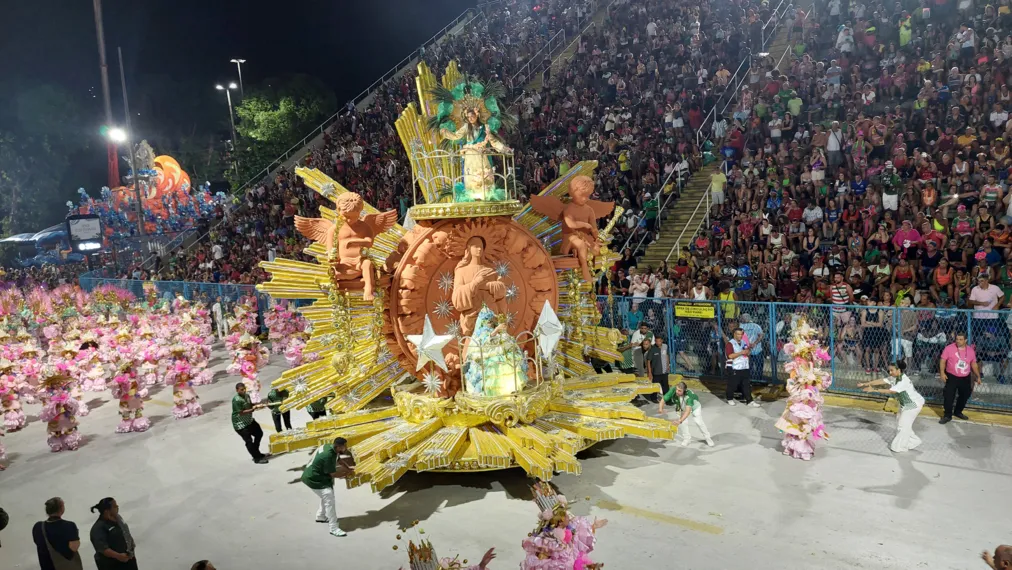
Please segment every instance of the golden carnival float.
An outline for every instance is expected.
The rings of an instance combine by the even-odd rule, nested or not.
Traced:
[[[271,436],[271,451],[276,453],[312,447],[341,436],[347,439],[357,464],[348,487],[369,483],[376,492],[394,483],[408,471],[480,471],[522,467],[530,476],[549,481],[555,472],[581,473],[576,453],[598,442],[629,436],[671,439],[675,428],[667,421],[650,418],[629,403],[637,394],[657,393],[657,386],[624,374],[596,374],[589,360],[616,361],[620,332],[602,327],[591,280],[618,258],[608,247],[611,229],[620,213],[611,204],[592,200],[594,161],[580,162],[524,205],[518,199],[511,151],[497,134],[516,123],[499,105],[504,89],[463,75],[452,61],[439,83],[424,63],[419,65],[418,102],[410,104],[395,124],[411,162],[415,196],[404,226],[397,223],[396,211],[380,212],[316,169],[297,168],[306,185],[333,202],[333,208],[320,207],[320,218],[296,218],[297,230],[315,242],[305,250],[316,262],[282,259],[260,263],[272,276],[258,288],[277,299],[314,299],[300,310],[313,326],[305,352],[316,352],[321,358],[284,372],[272,385],[289,392],[281,410],[304,407],[326,397],[330,416],[310,422],[307,427]],[[598,220],[610,217],[605,230],[599,230]]]

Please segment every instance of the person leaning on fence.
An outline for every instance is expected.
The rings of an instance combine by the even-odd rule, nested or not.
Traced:
[[[674,425],[681,427],[678,432],[679,444],[684,447],[690,443],[691,437],[688,430],[688,426],[681,426],[691,415],[695,424],[699,429],[707,445],[711,447],[715,446],[708,429],[703,420],[701,404],[696,394],[687,388],[686,382],[681,382],[666,392],[659,403],[658,412],[663,413],[665,404],[674,404],[680,415],[679,419],[673,421]]]
[[[740,390],[747,405],[758,408],[759,404],[752,400],[749,361],[751,351],[748,340],[745,338],[743,329],[739,327],[733,330],[732,336],[725,344],[726,365],[727,371],[726,397],[728,405],[736,405],[735,393]]]
[[[972,393],[974,383],[981,384],[980,368],[977,360],[975,348],[967,344],[967,337],[965,332],[957,332],[954,343],[948,345],[942,352],[939,365],[941,379],[944,384],[943,399],[943,416],[940,420],[939,424],[945,424],[951,421],[953,416],[965,420],[970,419],[962,412]]]

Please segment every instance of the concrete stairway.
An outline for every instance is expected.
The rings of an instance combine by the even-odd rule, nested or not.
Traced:
[[[710,178],[720,167],[720,162],[716,161],[692,175],[687,184],[683,189],[681,197],[663,213],[664,219],[661,223],[659,237],[656,241],[649,245],[637,264],[642,267],[651,266],[656,268],[672,253],[668,260],[669,266],[674,264],[676,257],[672,250],[678,241],[681,233],[680,247],[682,251],[686,251],[691,240],[696,234],[706,218],[704,206],[700,206],[694,217],[692,216],[704,194],[708,191]],[[774,57],[779,58],[789,46],[787,28],[781,28],[766,50]],[[789,55],[781,60],[778,69],[784,74],[789,67],[791,59]]]
[[[682,191],[681,197],[670,204],[662,214],[663,220],[660,225],[659,238],[648,246],[638,265],[642,267],[651,266],[656,268],[664,261],[675,245],[680,233],[691,222],[695,227],[687,231],[682,238],[681,248],[687,249],[689,242],[694,235],[695,231],[705,218],[704,206],[699,208],[694,219],[690,220],[704,193],[708,191],[710,178],[721,165],[716,161],[693,174]],[[673,265],[674,253],[668,265]]]

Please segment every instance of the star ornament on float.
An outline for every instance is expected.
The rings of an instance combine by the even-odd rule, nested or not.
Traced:
[[[550,358],[558,344],[564,329],[555,312],[548,301],[546,300],[542,311],[539,317],[536,327],[538,342],[541,348],[544,358]]]
[[[443,353],[443,349],[454,337],[451,335],[436,335],[434,331],[428,315],[426,315],[424,321],[423,330],[421,335],[406,335],[405,338],[416,347],[418,356],[416,370],[420,370],[429,362],[433,362],[441,369],[448,372]]]

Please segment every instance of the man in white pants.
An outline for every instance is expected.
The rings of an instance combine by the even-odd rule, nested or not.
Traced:
[[[224,316],[222,301],[221,297],[219,295],[212,307],[212,313],[215,322],[217,335],[219,339],[224,339],[228,334],[228,325]]]
[[[906,367],[905,361],[901,360],[889,366],[889,374],[886,378],[856,384],[865,391],[871,393],[879,393],[897,397],[900,407],[897,418],[897,432],[890,444],[890,449],[894,452],[900,453],[912,450],[919,446],[923,441],[913,432],[913,425],[925,403],[923,396],[918,393],[911,380],[905,373]]]
[[[314,454],[312,459],[304,469],[301,480],[309,488],[320,498],[320,504],[316,516],[316,522],[328,523],[330,534],[337,537],[343,537],[347,534],[339,527],[337,516],[333,483],[334,478],[344,478],[353,472],[353,467],[346,463],[347,459],[342,461],[340,456],[347,452],[347,441],[341,437],[337,437],[332,444],[326,444],[319,447]]]
[[[677,411],[681,412],[679,419],[673,422],[677,426],[683,424],[690,415],[701,432],[706,444],[711,447],[715,446],[708,429],[703,420],[702,415],[701,403],[695,393],[688,389],[684,382],[680,382],[666,393],[659,404],[659,413],[663,412],[665,404],[674,404]],[[690,435],[687,427],[678,430],[678,436],[679,444],[684,447],[690,443]]]

